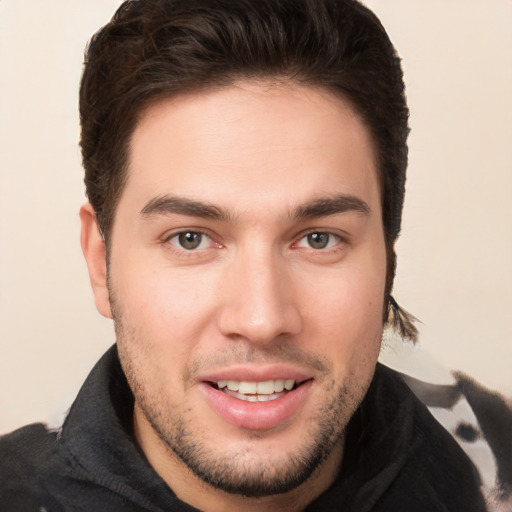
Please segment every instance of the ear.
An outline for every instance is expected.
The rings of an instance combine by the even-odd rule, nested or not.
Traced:
[[[101,314],[108,318],[112,318],[107,281],[106,248],[105,243],[101,235],[95,213],[90,203],[86,203],[80,208],[81,234],[80,238],[82,251],[86,260],[91,284],[95,299],[96,307]]]

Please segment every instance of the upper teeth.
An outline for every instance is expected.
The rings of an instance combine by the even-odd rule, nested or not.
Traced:
[[[279,379],[277,380],[271,380],[259,382],[235,381],[227,381],[223,380],[217,382],[218,389],[227,388],[231,391],[236,391],[242,394],[265,394],[269,395],[281,392],[285,389],[290,391],[294,386],[296,381],[292,379],[284,380]]]

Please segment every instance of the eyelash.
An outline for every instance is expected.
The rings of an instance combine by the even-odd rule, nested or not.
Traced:
[[[197,257],[201,251],[211,248],[222,248],[223,246],[217,242],[208,234],[199,230],[189,229],[173,233],[165,238],[163,242],[168,249],[187,257]],[[303,249],[313,251],[316,253],[331,253],[341,250],[339,246],[344,244],[345,240],[338,234],[333,233],[329,231],[311,230],[303,234],[292,244],[292,249]],[[311,247],[311,241],[307,239],[314,235],[327,236],[328,238],[325,247]],[[182,244],[187,241],[179,239],[188,235],[192,235],[200,237],[200,239],[197,247],[186,248]],[[213,247],[201,247],[206,238],[209,244],[213,244]],[[303,240],[307,240],[308,246],[304,246],[300,245]],[[175,238],[176,243],[172,242]]]
[[[164,238],[163,243],[167,249],[175,253],[179,253],[180,256],[189,257],[196,257],[200,255],[201,251],[211,248],[222,248],[221,244],[214,241],[214,239],[208,234],[200,230],[186,229],[170,234]],[[200,238],[198,246],[188,249],[182,245],[183,241],[179,239],[188,235],[192,235],[199,236]],[[202,244],[205,243],[205,239],[210,247],[201,247]],[[176,243],[172,242],[175,238]]]
[[[299,244],[304,240],[308,240],[309,245],[312,241],[307,239],[315,235],[325,236],[329,237],[327,243],[327,247],[312,247],[311,245],[303,248],[315,251],[324,252],[330,252],[337,249],[339,244],[343,242],[342,236],[328,231],[313,230],[304,234],[295,242],[294,242],[293,246],[298,248],[302,248]],[[331,244],[332,240],[335,243]]]

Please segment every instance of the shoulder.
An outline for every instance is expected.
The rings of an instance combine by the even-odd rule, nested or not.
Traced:
[[[57,433],[49,430],[42,424],[31,424],[9,434],[0,437],[0,502],[2,506],[2,511],[8,512],[21,511],[39,511],[42,503],[47,503],[48,499],[43,480],[55,458]],[[60,510],[56,506],[52,510]]]
[[[38,463],[42,462],[52,451],[57,436],[56,432],[48,431],[44,424],[36,423],[21,428],[9,434],[0,437],[0,474],[4,477],[8,477],[11,475],[19,475],[33,471]]]

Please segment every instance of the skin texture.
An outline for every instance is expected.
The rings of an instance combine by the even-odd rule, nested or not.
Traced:
[[[300,510],[333,483],[343,452],[343,430],[371,383],[380,346],[386,265],[379,185],[372,142],[364,124],[347,104],[325,91],[291,84],[243,82],[223,89],[171,98],[151,106],[143,115],[132,137],[128,180],[115,213],[107,278],[105,247],[90,204],[82,207],[82,243],[99,312],[114,319],[121,361],[136,399],[134,426],[137,439],[151,464],[182,499],[203,510]],[[224,403],[225,394],[209,385],[220,377],[251,381],[277,379],[284,375],[304,383],[294,391],[255,410],[236,398]]]

